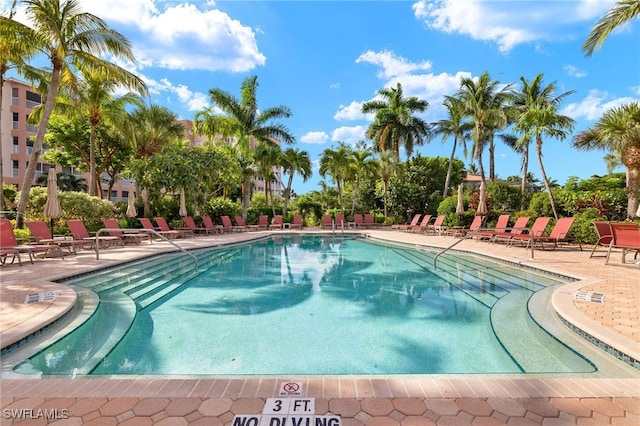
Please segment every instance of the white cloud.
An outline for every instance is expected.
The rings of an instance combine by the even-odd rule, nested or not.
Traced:
[[[593,121],[599,119],[603,113],[612,108],[631,102],[637,101],[639,100],[630,97],[614,98],[610,97],[606,91],[591,90],[586,98],[577,103],[569,103],[563,111],[563,114],[567,115],[575,119],[582,118]]]
[[[563,67],[563,69],[567,75],[578,78],[582,78],[587,76],[589,74],[584,70],[580,69],[572,65],[568,64]]]
[[[331,132],[331,140],[337,142],[341,141],[346,143],[350,145],[354,145],[360,141],[365,140],[366,127],[360,125],[358,126],[351,126],[353,127],[344,126],[337,128]]]
[[[308,132],[302,136],[301,135],[300,141],[304,143],[315,144],[324,144],[329,140],[329,136],[325,132],[319,131],[311,131],[313,132]]]
[[[459,0],[420,0],[412,5],[416,17],[423,20],[429,28],[448,33],[457,33],[470,36],[474,40],[495,42],[502,53],[507,53],[516,46],[520,44],[561,37],[570,37],[572,34],[566,34],[566,24],[585,21],[592,21],[606,12],[614,0],[547,1],[541,9],[539,2],[517,1]]]
[[[187,2],[173,5],[156,0],[106,0],[99,2],[82,0],[83,6],[86,10],[99,16],[118,27],[125,26],[141,68],[152,65],[166,68],[183,70],[190,69],[217,71],[244,72],[265,64],[267,58],[258,50],[254,30],[215,8],[213,2],[191,4]],[[161,10],[157,6],[166,6]]]
[[[394,76],[409,74],[414,71],[431,69],[432,65],[429,61],[423,61],[419,63],[414,63],[410,62],[404,58],[396,56],[393,52],[389,51],[374,52],[369,50],[358,57],[355,62],[358,63],[364,62],[380,66],[381,71],[377,74],[379,78],[390,78]]]
[[[370,118],[364,115],[361,110],[362,106],[362,102],[352,101],[348,106],[340,105],[339,109],[336,113],[333,118],[338,121],[345,120],[351,120],[374,119],[372,114]]]

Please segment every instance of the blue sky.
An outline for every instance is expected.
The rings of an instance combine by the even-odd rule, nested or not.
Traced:
[[[431,104],[423,118],[430,122],[445,118],[441,97],[456,93],[461,77],[476,77],[486,70],[496,81],[518,85],[521,75],[529,80],[541,72],[546,83],[556,82],[561,91],[575,91],[562,105],[563,112],[576,120],[575,134],[593,124],[606,109],[640,98],[640,19],[614,32],[590,59],[581,53],[581,46],[594,24],[614,2],[607,0],[501,1],[468,0],[358,1],[233,1],[81,0],[85,9],[100,16],[132,42],[137,62],[121,64],[144,78],[151,91],[151,102],[165,105],[182,118],[192,119],[197,111],[210,105],[208,89],[218,87],[239,96],[240,83],[248,76],[258,75],[258,100],[260,108],[286,104],[294,116],[283,121],[297,140],[295,147],[308,151],[314,163],[314,176],[305,184],[297,177],[293,187],[298,194],[319,188],[318,160],[321,152],[341,141],[352,144],[365,139],[364,134],[373,117],[362,116],[359,105],[375,97],[379,89],[401,82],[406,96],[418,96]],[[587,177],[606,173],[602,152],[581,152],[571,149],[569,140],[548,139],[544,141],[544,161],[548,176],[563,184],[569,176]],[[520,174],[521,157],[499,142],[496,151],[496,170],[499,178]],[[452,142],[438,138],[416,150],[427,156],[449,156]],[[540,179],[538,161],[532,153],[529,169]],[[5,11],[10,0],[0,0]],[[457,157],[468,163],[459,151]]]

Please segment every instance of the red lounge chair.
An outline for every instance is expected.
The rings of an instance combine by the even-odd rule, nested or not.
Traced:
[[[124,242],[117,236],[106,236],[92,237],[87,230],[82,220],[76,219],[71,219],[66,221],[72,235],[75,240],[82,240],[91,243],[92,248],[97,241],[101,247],[105,248],[109,247],[114,244],[117,245]]]
[[[220,225],[215,225],[210,217],[206,215],[202,216],[203,223],[205,227],[209,233],[223,233],[224,231],[222,226]]]
[[[14,248],[4,248],[0,249],[0,265],[6,265],[8,256],[12,256],[10,264],[13,264],[16,259],[18,260],[20,266],[22,266],[22,262],[20,256],[20,251]]]
[[[432,215],[426,214],[422,219],[418,225],[408,227],[406,231],[415,232],[422,232],[426,230],[429,223],[431,221]]]
[[[483,230],[476,233],[477,239],[490,239],[497,233],[501,233],[506,232],[508,225],[510,215],[507,214],[503,215],[499,215],[498,219],[494,228],[490,230]]]
[[[570,229],[574,221],[574,217],[559,218],[551,232],[547,237],[542,235],[534,237],[533,241],[535,245],[535,243],[539,243],[542,248],[545,249],[544,244],[545,242],[549,243],[553,243],[553,249],[557,248],[559,244],[563,242],[567,243],[571,241],[568,235]],[[577,241],[580,247],[581,252],[582,248],[580,241]]]
[[[542,236],[550,220],[550,217],[538,217],[534,222],[529,233],[515,234],[508,239],[508,244],[513,245],[514,242],[519,241],[521,244],[526,241],[526,247],[529,247],[529,243],[530,245],[533,237],[534,238]]]
[[[606,257],[605,264],[608,264],[612,249],[617,248],[622,249],[622,263],[626,263],[625,257],[627,251],[636,251],[635,260],[640,252],[640,226],[635,223],[610,223],[612,237]]]
[[[184,230],[172,230],[167,223],[165,218],[161,217],[156,217],[154,219],[159,228],[162,233],[177,233],[180,238],[184,238],[190,236],[192,236],[192,232],[188,230],[182,229]]]
[[[142,218],[138,218],[143,227],[146,229],[155,231],[160,235],[166,238],[170,238],[171,239],[176,238],[181,234],[177,231],[171,231],[167,232],[163,231],[159,228],[154,227],[150,219],[141,217]]]
[[[345,220],[345,218],[344,214],[336,214],[335,217],[335,222],[336,228],[339,228],[344,229],[346,225],[348,228],[348,224]]]
[[[447,230],[448,229],[447,227],[443,225],[446,215],[438,215],[432,225],[427,225],[426,229],[424,230],[426,234],[436,235],[437,234],[441,234]]]
[[[36,253],[44,253],[46,257],[46,253],[58,252],[61,254],[60,258],[65,258],[62,252],[56,245],[26,245],[18,244],[10,220],[6,219],[0,219],[0,249],[2,252],[3,259],[2,264],[6,263],[6,256],[10,254],[14,255],[11,264],[17,256],[20,266],[22,263],[19,254],[22,253],[28,253],[30,261],[32,263]]]
[[[598,235],[598,240],[595,245],[590,255],[590,258],[593,257],[595,252],[599,245],[603,246],[608,247],[611,242],[613,238],[611,228],[609,223],[604,221],[595,221],[591,223],[594,225],[594,226]],[[606,257],[606,253],[604,256],[598,256],[601,257]]]
[[[190,216],[186,216],[183,218],[185,223],[188,230],[195,234],[208,234],[212,232],[216,232],[214,228],[214,230],[210,230],[206,227],[198,227],[195,222],[193,218]]]
[[[134,232],[126,232],[121,231],[118,223],[116,219],[111,218],[109,219],[102,219],[103,223],[107,229],[109,229],[108,233],[112,236],[118,237],[122,240],[124,244],[130,243],[139,244],[143,240],[150,240],[150,235],[144,233]]]
[[[28,221],[26,224],[35,240],[37,244],[55,244],[62,248],[66,248],[69,253],[77,254],[76,246],[82,248],[85,246],[90,246],[90,244],[86,241],[62,238],[56,238],[54,239],[49,228],[45,222],[41,221]]]
[[[269,220],[267,215],[260,215],[258,221],[257,230],[267,230],[269,227]]]
[[[273,223],[269,225],[269,229],[283,229],[283,219],[282,215],[275,215],[273,219]]]
[[[410,223],[406,224],[400,224],[392,225],[392,229],[402,230],[406,230],[409,227],[418,225],[419,221],[422,216],[422,214],[415,214],[413,218]]]
[[[481,228],[485,218],[485,216],[480,215],[476,215],[473,220],[469,228],[451,228],[444,232],[446,235],[457,236],[465,236],[476,231]]]
[[[247,231],[251,229],[251,226],[246,225],[242,216],[235,216],[234,219],[236,224],[235,227],[236,231]],[[257,225],[256,225],[252,227],[254,227],[255,230],[257,227]]]
[[[491,236],[490,241],[492,242],[496,242],[500,240],[503,240],[508,243],[510,238],[515,235],[522,234],[527,231],[528,231],[527,226],[530,218],[523,216],[521,217],[517,218],[512,228],[507,228],[502,232],[496,232]]]
[[[381,227],[381,224],[375,222],[375,220],[372,214],[368,213],[367,212],[364,216],[364,218],[365,226],[369,228],[377,228]]]
[[[355,228],[361,228],[365,227],[364,218],[362,214],[354,214],[354,221],[353,223]]]
[[[303,225],[303,220],[302,215],[294,215],[293,220],[289,227],[291,229],[302,229]]]
[[[331,215],[325,214],[322,218],[322,228],[324,229],[328,228],[333,229],[333,223]]]

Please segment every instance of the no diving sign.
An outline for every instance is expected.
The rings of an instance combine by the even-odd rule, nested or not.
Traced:
[[[280,385],[279,396],[302,396],[302,382],[282,382]]]
[[[315,398],[268,398],[261,415],[247,415],[235,414],[233,421],[232,426],[340,426],[342,425],[340,416],[332,415],[315,415]]]

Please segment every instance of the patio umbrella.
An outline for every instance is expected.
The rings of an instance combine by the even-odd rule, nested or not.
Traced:
[[[187,211],[186,206],[184,189],[181,189],[180,192],[180,204],[179,215],[183,217],[188,215]]]
[[[461,183],[458,187],[458,196],[457,201],[456,214],[460,215],[464,214],[463,193],[463,186]]]
[[[476,211],[476,215],[486,215],[488,212],[486,202],[486,185],[484,181],[482,181],[480,187],[479,203]]]
[[[135,189],[133,185],[130,185],[128,194],[128,205],[126,213],[127,216],[131,217],[135,217],[137,216],[137,212],[135,206],[135,196],[134,189]]]
[[[58,189],[57,182],[57,177],[56,173],[55,168],[50,168],[48,172],[47,183],[47,198],[43,212],[44,216],[50,218],[50,222],[51,232],[53,236],[53,228],[54,218],[57,218],[61,216],[61,207],[58,198],[57,193]]]
[[[636,217],[640,218],[640,205],[639,203],[638,208],[636,213]]]

